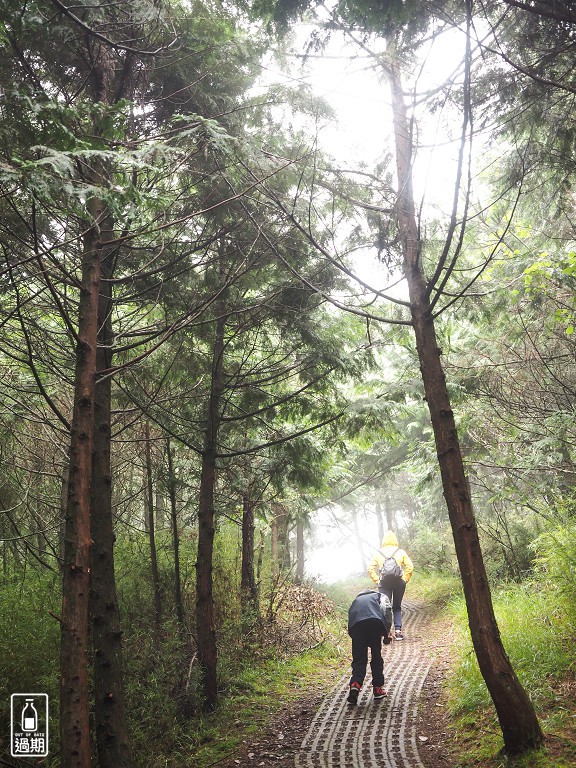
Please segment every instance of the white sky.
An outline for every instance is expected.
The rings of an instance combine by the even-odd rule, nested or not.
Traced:
[[[337,122],[324,124],[319,133],[319,144],[349,169],[364,163],[370,171],[392,146],[392,120],[388,82],[374,68],[366,53],[335,31],[323,54],[315,54],[303,64],[302,59],[307,40],[316,27],[312,25],[300,25],[296,34],[289,72],[284,72],[272,61],[266,65],[263,85],[272,82],[309,84],[316,95],[325,99],[336,112]],[[442,108],[432,115],[422,107],[416,107],[418,141],[421,147],[414,170],[416,196],[426,195],[431,204],[450,210],[453,193],[451,181],[460,129],[459,116]],[[419,95],[431,92],[449,78],[458,68],[464,56],[465,36],[458,30],[452,30],[439,37],[429,49],[418,67],[417,88]],[[384,43],[374,43],[374,50],[383,50]]]
[[[363,563],[372,559],[380,545],[376,515],[368,510],[358,512],[358,524],[359,532],[364,541],[364,560],[361,553],[353,530],[349,525],[335,526],[334,517],[339,511],[331,512],[325,508],[318,511],[314,517],[313,535],[305,554],[305,569],[306,575],[327,583],[343,580],[348,576],[363,573],[366,577],[368,587],[371,583]]]
[[[316,95],[326,100],[336,112],[337,121],[325,121],[319,126],[309,126],[312,130],[317,129],[320,147],[332,154],[341,168],[358,169],[362,164],[367,171],[373,171],[376,163],[393,149],[390,97],[387,79],[374,69],[372,59],[355,43],[347,41],[343,33],[335,32],[323,53],[314,54],[303,63],[303,57],[310,35],[318,28],[314,25],[301,24],[294,35],[293,52],[284,70],[271,58],[264,66],[260,88],[263,93],[269,83],[293,84],[302,83],[309,85]],[[418,129],[416,135],[420,146],[413,171],[416,203],[419,208],[422,200],[427,215],[450,214],[453,203],[460,122],[460,117],[450,108],[439,109],[433,116],[421,106],[416,111]],[[457,29],[438,37],[418,66],[418,95],[436,88],[457,70],[464,56],[465,36]],[[375,248],[373,254],[365,250],[358,252],[356,269],[360,278],[378,290],[384,290],[400,297],[406,297],[406,287],[402,284],[389,291],[389,275],[380,267]],[[374,50],[384,50],[385,43],[373,43]]]

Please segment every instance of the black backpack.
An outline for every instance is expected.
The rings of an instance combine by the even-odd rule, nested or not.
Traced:
[[[379,574],[381,583],[385,576],[403,577],[403,571],[401,567],[396,561],[394,556],[399,549],[398,546],[391,556],[384,556],[384,561]]]

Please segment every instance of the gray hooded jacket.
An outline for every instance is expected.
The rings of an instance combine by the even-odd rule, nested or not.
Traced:
[[[380,593],[374,590],[364,590],[358,594],[350,606],[348,612],[348,633],[350,634],[351,628],[359,622],[369,619],[375,619],[382,623],[382,634],[387,635],[391,626],[391,605],[387,596]]]

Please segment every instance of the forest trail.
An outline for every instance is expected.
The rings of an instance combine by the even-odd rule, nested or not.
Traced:
[[[383,647],[386,698],[377,701],[373,699],[369,665],[357,706],[346,702],[350,675],[350,657],[343,663],[336,683],[324,691],[318,689],[309,691],[307,697],[281,709],[264,733],[252,740],[245,741],[229,760],[218,761],[219,768],[347,768],[452,768],[455,762],[450,758],[447,715],[442,694],[442,677],[449,662],[450,632],[434,618],[435,611],[425,604],[405,599],[403,603],[403,622],[404,640]]]
[[[423,686],[433,663],[434,652],[430,642],[428,616],[425,606],[405,599],[403,606],[404,641],[394,642],[383,648],[386,696],[383,700],[373,700],[369,666],[357,706],[348,704],[346,699],[350,674],[348,669],[320,705],[295,756],[295,768],[427,768],[435,763],[427,747],[425,755],[420,754],[429,738],[422,733],[419,715],[420,698]]]

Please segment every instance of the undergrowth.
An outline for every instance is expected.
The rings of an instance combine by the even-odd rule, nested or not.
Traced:
[[[332,668],[337,668],[346,650],[341,643],[341,624],[329,600],[307,585],[299,587],[286,583],[276,587],[277,601],[272,615],[263,617],[262,626],[252,635],[244,631],[237,600],[230,600],[229,595],[238,595],[237,589],[218,587],[229,594],[226,614],[220,606],[218,635],[220,706],[216,712],[205,716],[200,710],[198,670],[191,633],[191,654],[181,637],[170,595],[169,569],[160,570],[165,608],[160,635],[151,631],[152,595],[146,561],[139,556],[138,546],[121,542],[118,548],[117,568],[124,641],[125,683],[129,725],[135,765],[150,768],[182,768],[185,764],[203,768],[234,752],[241,740],[261,732],[277,709],[315,689],[320,690]],[[0,722],[0,762],[8,760],[9,748],[10,693],[25,691],[47,692],[50,704],[50,754],[43,764],[50,768],[59,768],[58,727],[60,611],[60,574],[29,568],[24,572],[5,577],[0,584]],[[193,592],[186,589],[186,610],[193,619]]]
[[[144,588],[144,568],[134,554],[120,548],[119,585],[125,631],[126,686],[136,766],[151,768],[180,768],[186,765],[205,768],[235,754],[243,740],[258,739],[274,715],[283,707],[331,684],[349,665],[350,643],[346,630],[347,610],[356,593],[373,585],[365,574],[336,584],[289,588],[265,634],[248,642],[232,606],[228,606],[220,651],[220,707],[211,715],[181,709],[176,681],[187,675],[186,685],[193,690],[199,687],[194,664],[182,668],[183,651],[172,610],[166,612],[160,646],[153,640],[148,621],[150,596]],[[576,764],[576,734],[574,629],[576,616],[570,591],[560,578],[551,581],[546,574],[520,585],[506,585],[493,591],[495,610],[506,650],[520,679],[531,695],[547,739],[544,749],[510,761],[498,754],[503,743],[491,701],[478,669],[468,633],[466,612],[459,581],[453,576],[416,571],[405,598],[436,606],[443,620],[454,624],[456,636],[452,649],[454,661],[447,688],[458,768],[567,768]],[[3,706],[0,716],[6,721],[5,705],[10,693],[20,689],[48,691],[52,703],[54,747],[57,743],[58,643],[59,581],[57,575],[30,571],[23,577],[5,580],[0,589],[0,675]],[[57,752],[45,765],[58,768]],[[306,627],[307,649],[299,645]]]
[[[48,694],[51,714],[58,711],[59,689],[58,659],[59,655],[60,625],[57,617],[61,610],[59,594],[60,586],[59,574],[29,567],[25,572],[6,575],[0,580],[0,725],[0,764],[4,755],[9,753],[10,719],[10,698],[12,693],[41,692]],[[50,743],[58,750],[58,737],[52,728],[50,734]]]
[[[458,766],[469,768],[565,768],[576,764],[576,708],[574,704],[576,652],[574,645],[574,615],[572,607],[566,602],[563,588],[540,577],[530,582],[504,586],[493,591],[494,608],[503,643],[517,676],[533,702],[546,739],[544,748],[513,759],[501,755],[502,739],[492,702],[479,670],[468,630],[466,608],[462,598],[454,599],[447,607],[456,629],[454,666],[447,682],[449,708],[455,725],[455,739],[459,756]]]

